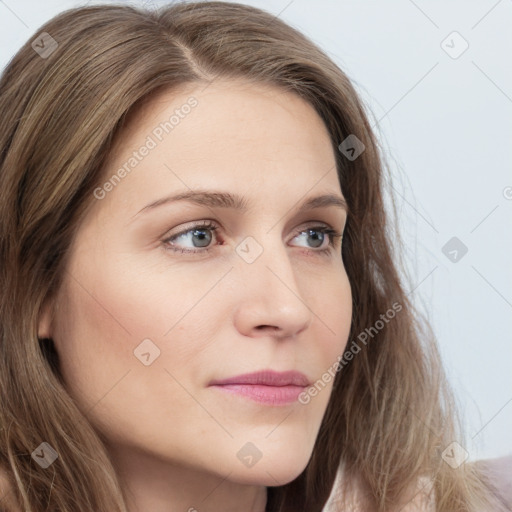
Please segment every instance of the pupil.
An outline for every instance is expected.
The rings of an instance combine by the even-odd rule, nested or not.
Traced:
[[[205,241],[204,233],[209,230],[203,229],[201,230],[194,230],[194,236],[199,236],[203,242],[207,242],[203,245],[198,246],[200,247],[204,247],[208,245],[210,240],[209,240],[207,236]],[[211,235],[209,238],[211,239]]]
[[[318,240],[320,243],[314,247],[318,247],[322,245],[323,239],[321,240],[319,240],[319,235],[318,237],[319,232],[316,230],[309,230],[309,235],[316,239],[317,242]],[[316,235],[312,235],[315,233],[316,233]],[[323,233],[322,234],[323,236]]]

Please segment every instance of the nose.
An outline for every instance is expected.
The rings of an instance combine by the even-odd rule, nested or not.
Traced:
[[[304,292],[300,287],[297,278],[297,273],[290,259],[289,249],[280,241],[276,242],[270,242],[263,244],[263,251],[255,261],[249,263],[241,257],[236,261],[236,268],[238,288],[234,293],[238,300],[234,319],[237,329],[244,335],[254,337],[268,337],[287,338],[296,336],[308,327],[312,318],[312,312],[304,297]],[[266,238],[267,242],[273,236],[269,235]]]

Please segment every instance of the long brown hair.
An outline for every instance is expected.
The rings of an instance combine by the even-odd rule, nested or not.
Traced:
[[[384,207],[385,168],[379,143],[370,126],[368,114],[346,74],[311,41],[279,19],[257,8],[225,2],[182,3],[153,12],[124,5],[99,5],[68,10],[49,21],[25,44],[6,67],[0,81],[0,289],[0,465],[12,487],[10,497],[27,511],[126,511],[123,492],[101,436],[94,430],[65,389],[59,373],[58,356],[51,344],[37,338],[37,322],[46,301],[56,293],[66,271],[66,257],[70,243],[94,198],[93,190],[102,182],[105,161],[129,114],[158,91],[192,83],[206,84],[218,78],[241,78],[258,83],[272,84],[299,95],[316,109],[330,133],[341,188],[350,208],[341,251],[353,294],[353,315],[349,343],[376,323],[393,304],[400,304],[400,312],[365,340],[356,356],[337,373],[332,393],[310,461],[304,471],[288,485],[268,488],[267,512],[320,512],[330,494],[337,472],[342,470],[345,489],[362,489],[367,497],[367,509],[382,512],[410,500],[421,476],[431,481],[438,511],[473,511],[486,502],[484,482],[469,463],[453,470],[440,456],[452,440],[462,442],[433,334],[405,291],[398,273],[401,243]],[[45,441],[58,452],[58,460],[43,472],[30,454]],[[364,144],[364,151],[353,160],[337,148],[351,134]]]

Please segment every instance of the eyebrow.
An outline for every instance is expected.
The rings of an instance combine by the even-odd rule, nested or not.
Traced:
[[[180,201],[188,201],[195,204],[203,206],[235,209],[243,213],[247,211],[249,204],[245,197],[235,194],[226,192],[199,190],[193,190],[162,198],[148,204],[133,216],[134,218],[143,213],[146,213],[164,205]],[[325,194],[308,199],[303,202],[298,209],[296,213],[301,213],[308,210],[333,206],[348,212],[348,207],[345,199],[338,195],[330,194]]]

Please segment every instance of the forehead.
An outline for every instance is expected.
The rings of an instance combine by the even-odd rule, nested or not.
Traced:
[[[321,186],[332,191],[339,189],[332,143],[323,121],[311,105],[297,95],[272,85],[250,83],[238,80],[215,80],[210,84],[189,84],[178,89],[160,92],[149,99],[130,115],[124,128],[118,135],[105,168],[102,184],[110,180],[114,183],[106,198],[109,202],[114,198],[139,209],[148,201],[157,199],[161,194],[200,188],[239,188],[240,192],[262,193],[269,194],[275,199],[287,192],[298,197],[321,180]]]

